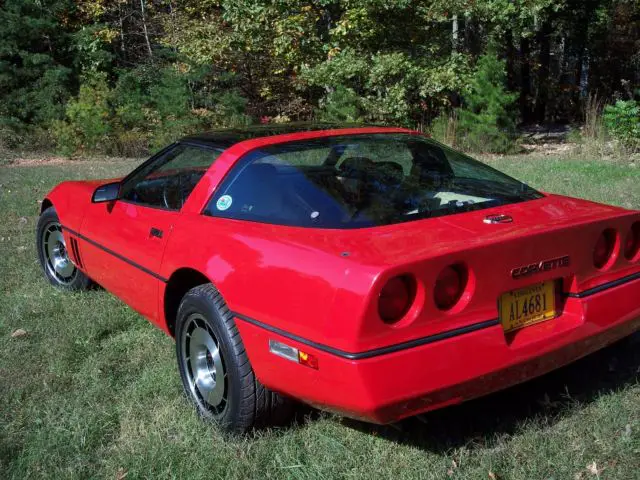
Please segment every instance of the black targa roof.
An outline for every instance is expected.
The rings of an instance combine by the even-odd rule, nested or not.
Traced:
[[[222,148],[227,148],[239,142],[250,139],[283,134],[312,131],[348,128],[381,127],[380,125],[347,124],[315,122],[299,122],[297,123],[254,125],[238,128],[220,129],[186,137],[180,140],[186,142],[203,143]]]

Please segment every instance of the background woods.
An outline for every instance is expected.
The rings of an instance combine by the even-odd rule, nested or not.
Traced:
[[[5,147],[47,148],[51,141],[66,154],[89,151],[134,155],[155,148],[189,131],[257,122],[279,122],[311,119],[391,123],[433,130],[434,134],[468,149],[502,151],[510,149],[516,124],[583,122],[590,106],[598,112],[611,103],[603,123],[623,144],[636,148],[640,129],[636,99],[640,82],[640,0],[357,0],[4,0],[0,14],[0,143]]]

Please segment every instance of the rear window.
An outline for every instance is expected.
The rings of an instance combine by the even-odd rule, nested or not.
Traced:
[[[541,194],[524,184],[488,166],[424,137],[405,134],[376,134],[331,137],[272,145],[252,151],[245,155],[225,178],[213,196],[205,211],[207,215],[274,224],[321,228],[359,228],[391,224],[510,204],[540,198]]]

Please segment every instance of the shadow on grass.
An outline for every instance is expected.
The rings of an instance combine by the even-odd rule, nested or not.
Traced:
[[[430,412],[419,417],[410,418],[396,424],[385,426],[372,425],[344,418],[342,424],[360,431],[382,437],[395,442],[414,446],[434,452],[443,453],[453,448],[465,446],[491,447],[502,435],[515,433],[524,423],[543,416],[546,424],[557,422],[572,410],[594,401],[601,395],[623,389],[640,381],[640,331],[633,336],[621,341],[571,364],[540,377],[496,393],[455,406]]]

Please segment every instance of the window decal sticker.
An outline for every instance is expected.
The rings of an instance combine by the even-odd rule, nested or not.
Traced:
[[[231,207],[232,203],[232,197],[229,195],[223,195],[217,200],[216,205],[217,209],[221,211],[224,211]]]

